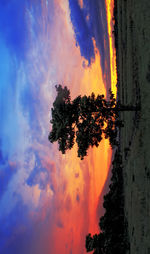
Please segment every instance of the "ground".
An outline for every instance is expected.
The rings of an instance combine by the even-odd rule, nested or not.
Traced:
[[[125,197],[125,212],[128,222],[130,249],[129,254],[150,254],[150,0],[117,0],[118,39],[118,55],[117,59],[118,67],[118,97],[123,105],[131,104],[132,105],[141,104],[141,109],[138,113],[130,112],[122,112],[121,117],[124,122],[124,128],[121,129],[120,136],[120,144],[123,157],[123,165]]]

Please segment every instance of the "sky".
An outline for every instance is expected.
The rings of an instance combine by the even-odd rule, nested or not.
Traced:
[[[107,94],[110,87],[116,94],[116,87],[115,54],[112,37],[113,25],[112,21],[113,1],[96,0],[92,1],[88,0],[0,0],[0,7],[0,120],[1,124],[0,131],[0,254],[59,254],[81,254],[85,253],[85,235],[98,232],[98,223],[99,217],[102,212],[102,199],[101,194],[108,176],[111,159],[111,150],[107,140],[103,140],[98,148],[89,149],[87,157],[82,161],[77,157],[77,146],[63,155],[59,152],[57,143],[53,144],[49,143],[48,136],[50,129],[51,108],[56,95],[55,84],[67,85],[70,90],[72,99],[79,95],[89,95],[93,92],[97,94]]]

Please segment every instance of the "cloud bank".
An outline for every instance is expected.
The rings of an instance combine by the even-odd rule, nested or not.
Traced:
[[[82,164],[77,157],[76,147],[63,156],[58,151],[57,144],[51,145],[48,141],[50,110],[56,94],[55,83],[61,83],[67,85],[71,91],[72,98],[78,95],[88,94],[93,91],[97,94],[105,91],[105,85],[103,79],[103,73],[106,69],[103,58],[107,59],[105,51],[104,36],[98,37],[98,26],[102,21],[98,19],[94,5],[87,1],[80,1],[80,5],[75,1],[48,1],[44,0],[30,1],[26,0],[22,3],[15,0],[0,2],[0,52],[1,56],[0,69],[1,80],[0,87],[0,118],[1,122],[0,135],[0,235],[0,253],[5,254],[14,253],[33,254],[68,253],[84,253],[85,236],[89,230],[94,233],[97,229],[97,221],[92,219],[96,213],[98,199],[107,175],[107,168],[109,163],[108,146],[105,142],[97,150],[93,149]],[[105,155],[100,155],[100,151],[105,151]],[[88,63],[85,69],[83,61]],[[101,170],[98,169],[101,163]]]

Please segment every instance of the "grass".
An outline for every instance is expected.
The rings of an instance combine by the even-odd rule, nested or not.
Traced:
[[[150,13],[150,0],[116,0],[117,15],[116,18],[118,22],[117,49],[118,88],[118,98],[122,104],[126,105],[130,104],[135,105],[140,102],[141,106],[141,112],[122,112],[120,117],[124,122],[124,128],[121,128],[120,135],[120,146],[123,163],[124,186],[125,198],[125,212],[128,223],[128,227],[130,247],[129,254],[150,254]]]

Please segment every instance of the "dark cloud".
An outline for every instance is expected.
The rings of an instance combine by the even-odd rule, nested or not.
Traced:
[[[48,184],[49,186],[50,184],[50,188],[55,192],[56,186],[55,182],[53,178],[54,169],[53,171],[54,164],[50,164],[48,169],[44,167],[43,167],[40,156],[39,157],[38,152],[34,152],[35,158],[35,163],[34,167],[26,181],[26,182],[29,186],[33,186],[38,185],[41,190],[45,190]]]
[[[96,45],[100,53],[101,61],[100,65],[101,64],[103,75],[104,76],[106,81],[106,85],[110,88],[110,63],[109,46],[109,42],[107,24],[107,20],[106,11],[105,0],[98,0],[92,1],[88,0],[84,0],[84,5],[87,13],[88,11],[90,16],[89,20],[89,24],[90,28],[93,32],[93,36],[96,42]]]
[[[76,200],[79,204],[80,200],[80,197],[78,193],[76,196]]]
[[[50,176],[48,172],[45,168],[42,167],[39,157],[36,154],[36,161],[35,166],[28,178],[26,182],[29,186],[32,186],[39,185],[39,188],[42,190],[44,190],[47,186],[50,181]]]
[[[79,177],[79,173],[75,173],[75,178],[78,178]]]
[[[57,224],[57,227],[62,228],[64,228],[64,226],[61,220],[58,220],[56,224]]]
[[[87,61],[88,59],[89,66],[95,57],[94,47],[92,38],[94,38],[101,57],[101,65],[103,73],[103,75],[107,73],[107,76],[105,75],[108,85],[110,82],[110,77],[108,73],[110,72],[109,61],[109,44],[107,28],[107,20],[106,13],[105,0],[97,0],[93,1],[89,0],[84,0],[83,3],[83,9],[81,9],[79,5],[77,0],[69,0],[70,12],[71,20],[73,25],[77,46],[79,45],[81,54]],[[86,66],[85,62],[83,60],[83,66]]]
[[[70,11],[71,19],[73,26],[75,34],[76,41],[77,43],[77,47],[79,44],[81,55],[88,61],[89,65],[91,64],[91,60],[94,59],[95,56],[94,51],[94,47],[92,39],[92,35],[90,30],[86,21],[86,17],[85,17],[84,13],[80,7],[77,0],[69,0]]]
[[[105,48],[104,44],[106,39],[106,44],[108,39],[107,36],[107,24],[106,13],[105,4],[104,0],[100,0],[92,1],[86,0],[88,1],[84,1],[84,5],[86,10],[89,14],[89,21],[88,21],[90,29],[92,30],[93,34],[93,36],[96,42],[96,46],[98,47],[101,57],[101,64],[103,72],[104,72],[105,66],[105,59],[106,55]]]

